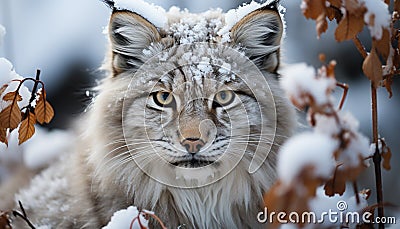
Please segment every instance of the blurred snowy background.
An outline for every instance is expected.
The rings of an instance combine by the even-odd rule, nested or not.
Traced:
[[[87,0],[83,1],[75,0],[0,0],[0,22],[6,29],[6,34],[0,48],[0,57],[4,57],[10,60],[19,74],[26,77],[34,75],[37,68],[42,69],[42,79],[46,85],[49,100],[55,108],[56,115],[51,124],[46,126],[41,138],[32,139],[32,141],[55,142],[46,136],[47,130],[67,129],[76,117],[82,112],[90,101],[92,93],[90,89],[101,77],[101,73],[96,70],[101,65],[106,48],[106,39],[103,31],[108,21],[110,10],[98,0]],[[321,66],[317,55],[322,52],[326,54],[327,60],[337,59],[337,77],[339,81],[348,83],[351,87],[344,109],[351,111],[360,122],[362,132],[367,136],[371,136],[371,126],[369,82],[360,72],[362,59],[351,42],[335,43],[332,28],[318,40],[314,22],[307,20],[302,16],[300,8],[300,0],[283,0],[282,4],[286,7],[287,35],[283,49],[283,58],[285,63],[306,62],[317,67]],[[398,117],[400,117],[400,82],[396,80],[393,88],[394,94],[392,99],[388,99],[388,93],[383,89],[379,89],[379,127],[381,136],[385,138],[393,153],[392,164],[392,171],[383,171],[385,201],[400,205],[400,201],[397,196],[400,190],[400,183],[396,175],[400,173],[400,123]],[[175,5],[181,8],[187,8],[193,12],[199,12],[218,7],[226,11],[246,1],[234,0],[204,0],[200,1],[178,0],[148,0],[166,8]],[[9,160],[10,155],[3,155],[14,153],[12,161],[22,160],[17,152],[5,152],[5,148],[0,146],[0,185],[7,176],[1,170],[1,164]],[[372,188],[374,177],[372,166],[363,176],[360,188]],[[59,132],[67,140],[55,146],[62,147],[68,143],[68,133]],[[368,33],[364,31],[363,35],[367,39]],[[375,192],[370,199],[374,202]],[[338,90],[337,95],[340,96],[342,90]],[[40,150],[35,151],[39,154]]]

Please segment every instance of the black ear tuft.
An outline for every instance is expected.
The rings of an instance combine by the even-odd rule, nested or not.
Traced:
[[[280,0],[276,0],[272,1],[267,5],[261,8],[261,9],[266,10],[270,10],[274,11],[279,12],[278,10],[280,2]]]
[[[115,4],[113,0],[100,0],[110,8],[113,10],[116,8],[114,8],[114,4]]]

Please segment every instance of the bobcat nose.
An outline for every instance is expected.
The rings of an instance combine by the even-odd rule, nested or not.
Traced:
[[[187,151],[188,152],[192,154],[198,153],[203,146],[205,145],[204,141],[198,138],[185,138],[181,143],[181,145],[185,147]]]

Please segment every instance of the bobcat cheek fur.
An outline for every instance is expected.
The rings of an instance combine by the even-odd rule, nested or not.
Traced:
[[[98,94],[88,113],[81,119],[82,134],[74,154],[37,177],[32,187],[20,192],[16,198],[24,203],[33,221],[59,228],[99,228],[106,225],[114,212],[132,205],[153,211],[172,229],[184,224],[189,228],[264,228],[256,219],[257,213],[263,209],[262,195],[274,183],[276,155],[279,147],[291,134],[295,124],[294,112],[278,85],[279,49],[283,30],[280,16],[276,9],[264,7],[248,14],[231,29],[229,42],[223,43],[215,28],[224,24],[223,15],[219,10],[197,15],[183,12],[169,16],[168,28],[157,28],[143,17],[133,12],[114,10],[109,25],[110,50],[104,68],[109,74],[98,88]],[[229,62],[233,65],[229,70],[251,75],[256,73],[248,68],[250,62],[268,83],[271,94],[255,99],[251,90],[264,92],[264,88],[251,88],[239,77],[230,76],[226,79],[219,60]],[[257,147],[256,141],[265,141],[271,148],[269,155],[254,174],[248,172]],[[184,184],[200,187],[184,188],[166,184],[153,177],[158,175],[181,179]],[[237,164],[233,163],[239,157],[236,151],[226,146],[231,142],[240,144],[246,141],[245,152]],[[157,99],[165,99],[166,104],[172,97],[157,97],[160,90],[173,97],[173,107],[159,107]],[[198,172],[199,177],[190,177],[190,174],[170,173],[176,170],[176,166],[182,169],[203,169]],[[235,96],[224,108],[214,102],[221,91],[229,91],[222,95],[220,101],[229,96]],[[50,204],[56,204],[68,203],[68,207],[56,215],[48,210]],[[31,201],[37,190],[46,190],[51,188],[52,192],[48,196],[37,201]],[[232,49],[242,56],[242,60],[232,61]],[[205,61],[216,64],[207,68],[198,66]],[[194,154],[189,161],[181,159],[189,157],[187,150]],[[199,64],[195,67],[191,64],[193,60]],[[238,132],[239,138],[230,135]],[[46,198],[54,201],[46,204]],[[262,135],[260,127],[266,128]],[[193,142],[183,144],[188,139]],[[224,176],[221,171],[229,171]],[[60,185],[53,185],[58,181]]]

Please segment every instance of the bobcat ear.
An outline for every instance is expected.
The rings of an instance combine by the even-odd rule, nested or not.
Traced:
[[[126,70],[138,69],[146,60],[146,58],[143,53],[143,50],[148,48],[153,43],[160,41],[161,37],[156,27],[140,15],[129,11],[114,11],[111,17],[109,25],[109,33],[112,51],[112,63],[114,72],[119,73]]]
[[[277,10],[269,6],[253,11],[240,20],[231,30],[231,38],[234,44],[237,44],[243,47],[246,54],[260,69],[275,73],[279,67],[280,57],[280,45],[283,32],[283,24],[280,16]]]

